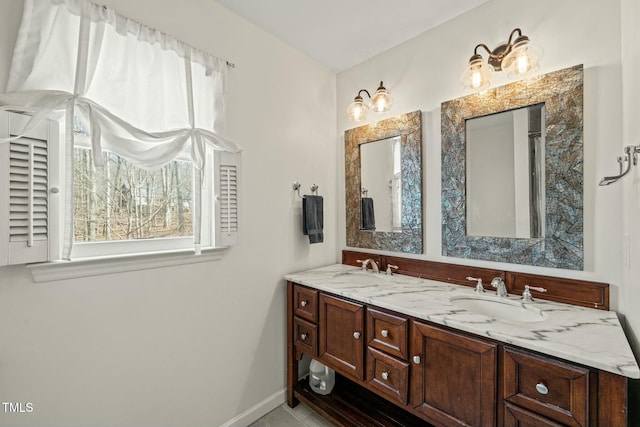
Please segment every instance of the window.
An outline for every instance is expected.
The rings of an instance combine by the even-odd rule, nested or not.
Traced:
[[[99,168],[93,166],[91,148],[76,147],[74,154],[74,242],[114,241],[184,237],[193,235],[193,209],[192,194],[193,168],[191,162],[187,159],[174,160],[155,171],[141,169],[114,153],[102,152],[104,166]]]
[[[95,166],[91,147],[78,142],[82,138],[76,138],[74,153],[73,230],[73,245],[71,259],[87,257],[193,248],[194,242],[194,166],[186,153],[156,170],[142,169],[116,154],[108,151],[102,151],[103,164],[100,168]],[[205,227],[202,244],[209,246],[213,245],[209,227]],[[204,173],[211,174],[212,167],[207,167]]]
[[[19,227],[26,227],[25,248],[32,249],[46,221],[48,249],[44,260],[73,259],[193,248],[198,253],[201,247],[226,246],[236,242],[238,229],[237,170],[238,146],[220,135],[223,121],[227,66],[226,62],[107,9],[84,0],[25,0],[23,19],[14,51],[7,93],[0,95],[0,111],[28,111],[31,118],[15,119],[21,123],[21,130],[0,135],[0,147],[5,163],[33,172],[25,187],[0,188],[0,201],[6,198],[6,218],[17,215],[17,206],[29,206]],[[57,135],[50,131],[38,145],[24,141],[48,119],[62,130]],[[42,168],[44,157],[46,161],[47,184],[35,180]],[[45,220],[40,210],[45,196],[47,213]],[[27,147],[26,153],[16,148],[20,143]]]
[[[73,204],[74,242],[71,259],[190,249],[194,247],[194,192],[196,172],[187,153],[155,171],[144,170],[133,165],[114,153],[103,151],[104,167],[96,167],[91,159],[93,153],[82,138],[78,138],[74,152],[74,179]],[[59,142],[59,123],[49,120],[40,124],[26,135],[10,143],[0,145],[0,164],[10,166],[3,167],[0,188],[0,239],[8,244],[0,247],[0,265],[40,262],[59,258],[62,248],[61,230],[64,225],[64,207],[62,201],[65,196],[62,146]],[[203,172],[201,247],[232,245],[237,242],[238,224],[237,179],[237,155],[210,151]],[[0,112],[0,138],[20,135],[29,119],[26,115]]]

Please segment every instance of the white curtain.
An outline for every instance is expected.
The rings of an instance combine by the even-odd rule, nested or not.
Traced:
[[[155,169],[171,161],[180,154],[189,151],[195,167],[200,170],[204,165],[206,147],[238,153],[239,147],[221,136],[223,119],[227,66],[226,62],[187,45],[167,35],[119,15],[109,9],[81,0],[25,0],[25,7],[13,57],[7,91],[0,95],[0,109],[32,112],[33,117],[25,129],[25,134],[44,118],[65,115],[66,153],[66,220],[63,258],[69,259],[72,241],[73,135],[75,115],[89,131],[96,165],[102,166],[102,148],[113,152],[142,168]],[[194,240],[198,249],[200,241],[199,230],[200,206],[195,206]],[[195,199],[199,199],[200,180],[196,180]]]

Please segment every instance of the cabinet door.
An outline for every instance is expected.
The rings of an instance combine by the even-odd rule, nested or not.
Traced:
[[[365,310],[362,304],[355,303],[323,294],[320,296],[319,331],[319,350],[320,360],[329,367],[345,375],[362,380],[364,376],[364,344],[365,340],[364,329],[364,319]]]
[[[424,415],[437,424],[447,426],[496,426],[496,397],[497,345],[492,343],[414,321],[411,328],[411,345],[412,365],[410,381],[410,402],[414,409]]]

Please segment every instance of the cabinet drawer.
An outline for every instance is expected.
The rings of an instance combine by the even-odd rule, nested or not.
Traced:
[[[294,300],[293,303],[295,317],[296,316],[300,317],[314,323],[318,323],[318,291],[297,285],[294,287],[293,296]]]
[[[406,318],[389,314],[384,312],[369,308],[367,312],[367,340],[369,346],[406,360],[407,356],[408,330],[408,322]]]
[[[313,356],[318,356],[318,344],[317,325],[299,318],[294,318],[294,343],[300,352]]]
[[[366,381],[380,393],[403,404],[407,404],[408,390],[409,364],[396,358],[392,357],[373,348],[369,347],[367,353],[367,374]]]
[[[535,413],[569,426],[587,426],[589,422],[589,395],[591,374],[588,369],[561,362],[510,348],[504,348],[504,400]]]
[[[563,427],[563,424],[560,424],[534,413],[510,404],[507,402],[505,406],[504,427]]]

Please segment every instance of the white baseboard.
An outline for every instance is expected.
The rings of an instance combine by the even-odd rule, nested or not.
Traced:
[[[286,398],[286,388],[273,394],[230,420],[220,427],[246,427],[285,402]]]

